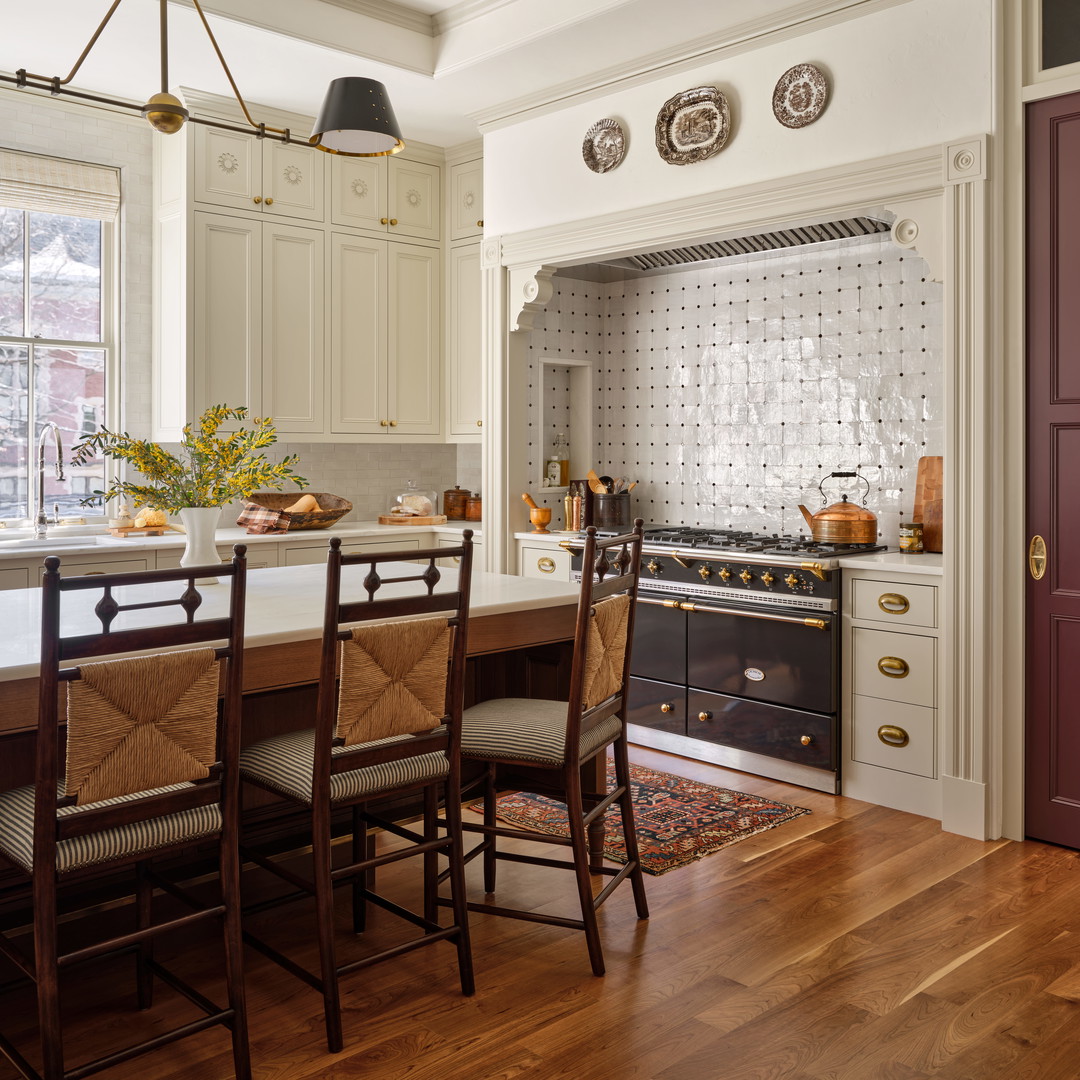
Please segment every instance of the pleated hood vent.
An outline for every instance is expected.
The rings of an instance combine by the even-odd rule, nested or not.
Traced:
[[[608,262],[607,266],[622,266],[643,271],[654,271],[733,256],[795,247],[811,244],[888,232],[892,226],[888,223],[867,217],[856,217],[844,220],[808,225],[636,255]]]

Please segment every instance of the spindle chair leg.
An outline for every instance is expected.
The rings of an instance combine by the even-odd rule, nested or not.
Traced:
[[[136,957],[137,969],[137,1002],[139,1010],[148,1010],[153,1004],[153,974],[151,966],[154,956],[154,938],[149,937],[138,946]],[[141,930],[148,928],[152,923],[152,908],[153,888],[148,875],[149,867],[147,861],[141,861],[136,864],[136,927]]]
[[[338,1053],[344,1048],[337,971],[334,926],[334,903],[331,864],[332,856],[328,813],[321,813],[321,807],[316,810],[313,828],[313,873],[322,988],[328,1048],[331,1053]]]
[[[449,875],[454,923],[461,929],[456,942],[457,947],[460,983],[463,995],[470,996],[475,992],[474,974],[470,938],[465,876],[463,831],[461,827],[461,790],[447,791],[445,803],[445,816],[449,835],[456,839],[449,852]]]
[[[246,1004],[246,992],[242,969],[243,941],[239,851],[235,840],[230,844],[222,846],[220,872],[222,895],[226,910],[223,922],[226,973],[229,1003],[234,1014],[231,1022],[232,1050],[236,1080],[251,1080],[250,1052]]]
[[[494,763],[488,763],[486,772],[484,792],[483,813],[484,825],[490,829],[497,825],[497,800],[496,767]],[[497,848],[497,839],[493,833],[489,833],[484,836],[483,845],[483,872],[485,893],[494,893],[496,888]]]
[[[605,968],[594,900],[589,862],[590,858],[588,836],[584,821],[584,804],[579,770],[565,769],[565,789],[567,813],[572,846],[575,876],[578,890],[583,924],[593,973],[597,976],[604,976]]]
[[[630,876],[635,902],[636,912],[638,919],[648,919],[649,912],[639,854],[634,817],[627,743],[625,739],[621,738],[614,743],[613,752],[617,785],[624,788],[625,793],[619,802],[627,859],[636,865]]]
[[[33,892],[34,914],[34,955],[43,1080],[63,1080],[64,1066],[59,988],[58,937],[55,877],[46,870],[35,876]]]
[[[438,918],[438,851],[433,850],[423,853],[423,867],[424,917],[430,922],[436,922]],[[425,841],[435,841],[438,837],[438,791],[433,785],[425,788],[423,795],[424,809],[424,828],[423,832]]]
[[[357,935],[366,929],[367,904],[363,890],[372,886],[373,871],[367,870],[353,876],[351,889],[353,930]],[[351,811],[352,823],[351,860],[354,865],[372,856],[373,852],[367,824],[360,811],[360,806],[354,806]]]

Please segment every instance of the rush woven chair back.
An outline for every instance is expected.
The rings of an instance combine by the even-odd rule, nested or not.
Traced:
[[[330,539],[319,685],[314,729],[271,738],[244,749],[241,759],[242,778],[304,807],[310,813],[312,872],[307,878],[252,847],[244,847],[245,856],[293,885],[294,892],[247,908],[250,915],[295,899],[314,896],[320,959],[319,974],[304,969],[248,927],[248,942],[322,994],[329,1050],[337,1053],[343,1045],[338,977],[425,945],[447,940],[456,945],[461,992],[473,993],[473,977],[465,901],[460,820],[460,737],[472,554],[471,529],[457,547],[372,554],[341,554],[339,537]],[[339,963],[333,916],[333,889],[336,884],[352,884],[353,933],[365,930],[367,904],[375,904],[419,928],[419,935],[389,947],[372,942],[358,959]],[[375,872],[382,864],[416,856],[423,860],[423,912],[415,912],[376,891]],[[351,847],[346,865],[332,865],[331,815],[351,807]],[[448,857],[454,912],[451,926],[438,922],[438,856]],[[388,803],[419,799],[411,816],[423,812],[420,826],[405,825],[390,815]],[[374,829],[408,842],[381,852],[376,849]],[[440,835],[438,813],[439,795],[445,799],[448,826]],[[458,571],[440,571],[437,560],[459,559]]]
[[[483,856],[485,893],[495,893],[497,861],[501,859],[573,870],[576,880],[581,918],[568,918],[488,903],[469,902],[472,911],[558,925],[584,931],[594,974],[602,975],[605,971],[596,913],[621,881],[631,880],[638,918],[648,918],[642,871],[639,865],[630,791],[625,705],[642,540],[642,523],[639,519],[631,533],[599,540],[594,529],[587,530],[583,554],[583,577],[578,606],[568,700],[552,701],[508,697],[481,702],[463,713],[462,756],[486,764],[483,824],[464,823],[465,832],[481,833],[482,839],[465,857]],[[545,795],[566,804],[570,836],[553,836],[500,825],[496,816],[499,790],[522,790]],[[619,869],[603,865],[599,855],[590,860],[590,849],[602,853],[604,814],[613,805],[618,805],[626,840],[627,864]],[[602,760],[610,745],[615,763],[615,788],[608,793],[583,790],[582,769],[591,762]],[[500,838],[570,847],[573,861],[555,860],[498,848]],[[612,879],[594,898],[590,874],[609,875]]]
[[[238,843],[238,759],[246,573],[245,546],[237,545],[232,561],[214,570],[229,589],[214,589],[214,611],[199,617],[206,597],[194,585],[200,568],[64,578],[59,557],[47,557],[42,583],[42,632],[35,785],[0,793],[0,854],[31,880],[33,904],[33,956],[12,936],[0,938],[0,951],[36,984],[42,1061],[40,1074],[8,1039],[0,1035],[0,1049],[24,1076],[53,1080],[86,1075],[218,1024],[230,1029],[236,1077],[250,1077],[241,952]],[[147,1038],[73,1069],[65,1069],[60,1006],[60,971],[81,961],[135,951],[139,1007],[150,1008],[155,975],[200,1006],[204,1016],[168,1032],[155,1027]],[[128,932],[63,952],[58,941],[57,891],[66,876],[79,872],[81,882],[96,869],[109,873],[126,864],[136,866],[134,925]],[[228,1005],[215,1005],[154,959],[154,939],[164,932],[188,929],[209,919],[222,922]],[[151,858],[200,845],[215,845],[219,851],[221,896],[205,904],[151,870]],[[157,886],[185,904],[183,914],[155,919],[153,892]],[[67,687],[66,718],[60,715],[59,688]],[[112,660],[92,659],[131,652],[140,654]]]

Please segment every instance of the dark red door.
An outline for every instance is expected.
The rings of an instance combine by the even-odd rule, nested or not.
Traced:
[[[1027,168],[1027,350],[1028,376],[1027,523],[1035,558],[1029,558],[1027,609],[1027,741],[1024,827],[1029,836],[1080,849],[1080,93],[1029,104],[1026,114]],[[1046,543],[1045,574],[1036,578],[1039,567],[1037,536]]]

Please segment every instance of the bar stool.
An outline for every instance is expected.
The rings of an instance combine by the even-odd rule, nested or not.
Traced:
[[[638,519],[632,533],[599,540],[593,527],[586,534],[568,702],[509,698],[486,700],[464,711],[462,723],[462,758],[486,763],[483,824],[464,823],[463,830],[481,834],[484,839],[466,854],[466,862],[482,853],[485,893],[494,894],[498,859],[571,870],[575,873],[581,914],[577,919],[470,901],[468,910],[578,929],[585,932],[593,973],[600,977],[605,971],[596,913],[620,882],[630,878],[639,919],[649,915],[639,860],[630,790],[625,706],[642,540],[642,521]],[[497,824],[497,799],[500,788],[542,794],[567,805],[569,837],[527,831]],[[602,824],[604,815],[613,804],[619,807],[628,861],[623,867],[589,867],[588,830]],[[582,789],[581,766],[602,754],[609,745],[614,749],[615,788],[600,798],[586,798]],[[572,862],[499,850],[496,841],[501,837],[571,848]],[[590,873],[614,878],[594,898]]]
[[[241,694],[246,570],[245,545],[236,545],[232,562],[213,569],[216,576],[231,585],[225,614],[195,620],[204,598],[194,585],[204,568],[62,578],[59,557],[46,557],[42,585],[42,632],[35,785],[0,793],[0,854],[31,881],[33,954],[28,956],[14,936],[0,936],[0,952],[35,983],[43,1067],[39,1074],[6,1037],[0,1036],[0,1049],[23,1077],[48,1080],[82,1077],[218,1024],[231,1030],[235,1075],[242,1080],[250,1076],[243,976],[239,892],[237,763]],[[138,1007],[150,1008],[154,975],[192,1001],[206,1015],[72,1069],[65,1069],[60,1004],[60,975],[73,965],[123,952],[136,954]],[[57,886],[78,871],[80,881],[133,863],[135,868],[134,929],[63,952],[58,941]],[[216,1005],[154,959],[154,939],[164,932],[188,929],[210,918],[223,923],[228,1006]],[[152,858],[211,843],[217,846],[221,897],[206,904],[152,870]],[[155,887],[185,904],[190,912],[154,921]],[[182,609],[174,623],[149,625],[139,612],[174,607]],[[62,662],[136,651],[143,655],[60,668]],[[66,744],[58,707],[59,683],[67,683]],[[168,590],[155,588],[148,600],[140,586],[177,585],[175,598],[160,599]],[[220,662],[225,661],[224,690],[219,721]],[[176,648],[224,640],[224,647]],[[85,601],[68,594],[89,594]]]
[[[458,547],[373,554],[341,554],[339,537],[330,539],[315,729],[271,738],[244,748],[239,762],[242,779],[305,808],[310,820],[312,859],[310,878],[294,872],[266,853],[244,846],[243,855],[291,885],[294,891],[245,908],[246,916],[304,897],[314,897],[320,958],[319,975],[305,969],[246,927],[245,941],[323,995],[327,1042],[332,1053],[343,1047],[339,977],[428,944],[451,940],[456,946],[462,994],[474,993],[461,846],[460,735],[472,552],[471,529]],[[364,930],[367,903],[375,904],[420,929],[421,933],[400,944],[375,949],[359,959],[338,963],[333,918],[333,888],[342,884],[353,885],[353,932]],[[383,865],[419,855],[423,862],[423,913],[417,913],[375,891],[375,871]],[[331,815],[351,807],[352,846],[348,865],[332,866]],[[376,804],[415,793],[423,797],[423,818],[419,830],[391,819]],[[448,856],[453,908],[452,926],[438,923],[438,855]],[[442,576],[435,559],[459,559],[456,587],[435,593]],[[410,844],[377,854],[369,830],[377,828]],[[445,795],[447,829],[439,836],[438,797]],[[364,600],[341,600],[345,584],[351,593],[367,592]],[[406,559],[427,563],[400,574]],[[378,568],[391,565],[396,576],[381,578]]]

